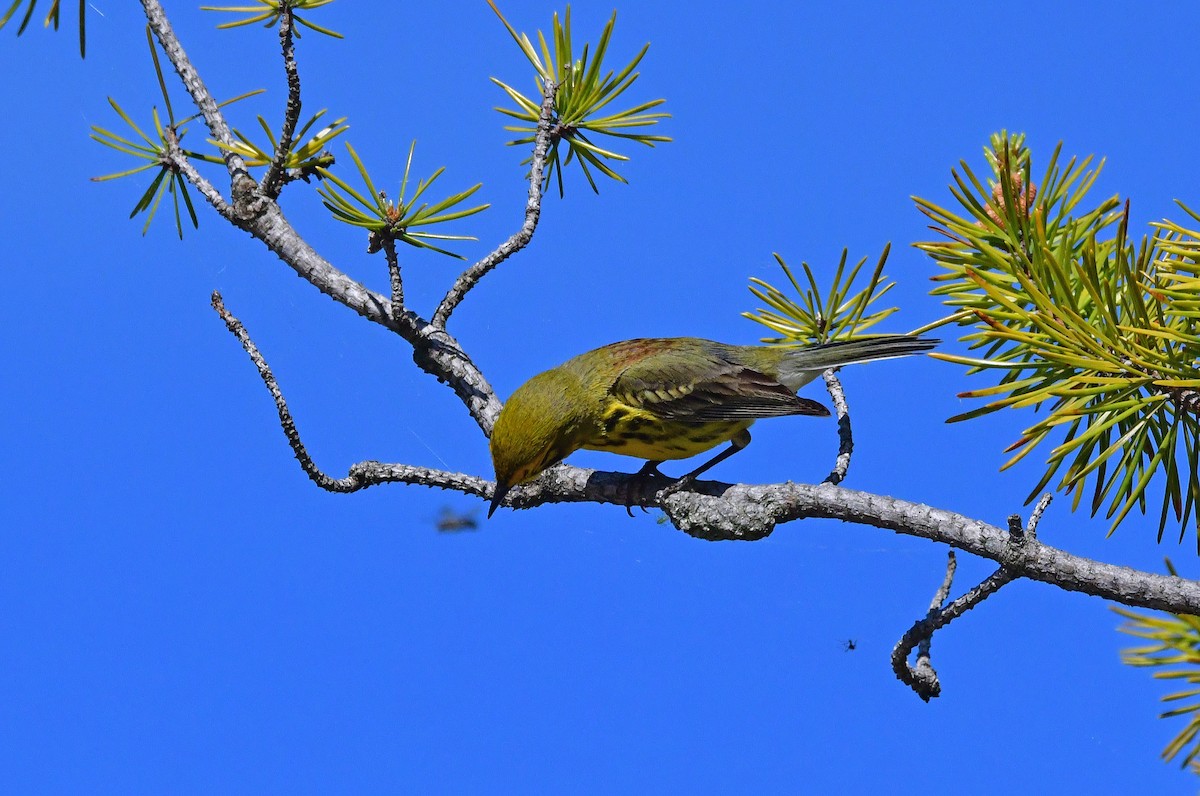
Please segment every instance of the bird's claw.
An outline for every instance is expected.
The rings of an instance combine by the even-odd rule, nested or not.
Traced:
[[[649,484],[656,479],[667,477],[657,469],[661,462],[647,461],[638,472],[631,476],[631,480],[637,483],[637,487],[631,487],[626,493],[628,502],[624,505],[629,518],[634,517],[632,509],[635,505],[647,514],[649,510],[645,505],[633,503],[635,492],[640,498],[644,491],[644,486]]]

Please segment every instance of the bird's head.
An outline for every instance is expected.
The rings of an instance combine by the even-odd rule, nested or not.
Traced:
[[[488,515],[490,517],[513,486],[530,481],[580,447],[581,436],[589,406],[585,392],[576,377],[558,368],[534,377],[519,388],[504,405],[494,425],[490,442],[496,485]]]

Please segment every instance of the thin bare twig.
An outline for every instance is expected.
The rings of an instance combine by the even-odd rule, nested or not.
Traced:
[[[468,268],[460,275],[437,308],[432,318],[433,325],[444,329],[451,314],[475,285],[490,271],[513,254],[525,247],[532,238],[538,224],[543,194],[543,175],[553,129],[554,103],[558,85],[547,79],[543,81],[543,96],[530,168],[530,185],[522,227],[495,250]]]
[[[231,333],[240,341],[274,400],[282,428],[300,465],[309,478],[321,488],[334,493],[348,493],[384,483],[407,483],[454,490],[489,499],[494,485],[485,479],[459,473],[406,465],[381,463],[376,461],[363,461],[351,466],[347,476],[339,479],[327,475],[316,466],[303,443],[274,374],[241,322],[228,311],[219,292],[213,291],[211,302]]]
[[[1025,531],[1025,535],[1031,539],[1036,539],[1037,533],[1037,528],[1042,516],[1053,499],[1053,495],[1048,492],[1041,496],[1031,513]]]
[[[947,567],[943,582],[930,602],[929,616],[942,610],[948,600],[957,568],[957,561],[955,553],[952,548],[948,553]],[[917,672],[926,671],[931,672],[936,683],[936,673],[933,669],[930,661],[932,634],[919,641],[917,649]]]
[[[234,221],[234,213],[232,207],[218,190],[193,166],[191,162],[179,147],[177,141],[173,139],[168,139],[167,157],[171,166],[185,177],[200,193],[205,199],[221,216],[230,221]]]
[[[846,477],[853,449],[853,439],[848,407],[843,388],[833,369],[825,371],[822,376],[833,404],[838,423],[839,449],[834,468],[823,481],[835,485],[842,482]]]
[[[220,316],[229,330],[242,344],[275,402],[281,425],[298,462],[311,480],[323,489],[333,492],[352,492],[361,487],[352,478],[336,479],[325,474],[316,466],[302,442],[284,397],[270,368],[252,340],[243,324],[225,308],[221,294],[214,290],[211,300],[212,306]]]
[[[381,245],[384,251],[389,271],[391,294],[391,305],[393,317],[398,317],[404,314],[404,295],[400,267],[395,242],[392,238],[384,236]]]
[[[956,567],[955,553],[951,549],[945,579],[934,598],[926,618],[914,624],[898,642],[892,653],[892,666],[898,678],[910,687],[926,702],[940,694],[940,684],[937,674],[930,661],[930,646],[933,633],[974,607],[1006,584],[1019,577],[1019,573],[1003,565],[988,578],[946,607],[942,607],[948,597]],[[1053,497],[1047,492],[1039,500],[1031,514],[1027,525],[1022,527],[1020,515],[1013,514],[1008,519],[1009,537],[1016,547],[1036,542],[1037,525]],[[917,664],[909,667],[907,659],[915,645],[918,649]]]
[[[294,48],[294,15],[290,5],[283,3],[280,7],[279,30],[282,56],[289,90],[286,102],[284,118],[275,153],[267,172],[260,184],[262,193],[272,199],[277,198],[285,182],[285,165],[293,144],[293,138],[301,111],[301,88]]]

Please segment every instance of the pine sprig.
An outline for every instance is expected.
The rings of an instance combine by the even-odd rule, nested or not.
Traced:
[[[448,241],[477,240],[472,236],[442,234],[426,231],[422,228],[463,218],[481,212],[491,206],[487,204],[461,209],[454,209],[477,191],[481,183],[432,204],[418,202],[426,191],[444,171],[444,167],[436,170],[430,177],[419,181],[413,194],[406,199],[416,141],[410,147],[398,197],[394,202],[377,189],[365,165],[351,145],[347,142],[346,147],[362,178],[366,192],[359,191],[324,167],[317,167],[315,171],[325,183],[318,190],[326,207],[338,221],[369,230],[368,253],[380,251],[384,240],[393,240],[460,259],[464,257],[430,243],[431,240]]]
[[[561,197],[564,191],[563,169],[575,160],[593,191],[599,192],[593,170],[619,182],[627,182],[613,167],[614,162],[629,161],[629,156],[597,143],[596,135],[635,142],[651,147],[658,143],[671,141],[670,137],[634,131],[640,128],[653,126],[671,114],[648,111],[666,102],[662,98],[641,103],[616,112],[609,112],[606,107],[632,86],[641,74],[634,71],[648,50],[648,43],[619,71],[615,72],[603,65],[616,19],[615,11],[605,26],[593,51],[587,43],[576,58],[572,38],[570,5],[561,19],[554,13],[550,44],[539,30],[537,49],[526,34],[518,33],[505,19],[493,0],[487,1],[536,71],[539,89],[533,96],[541,96],[541,82],[548,80],[558,86],[555,98],[553,126],[544,186],[556,179]],[[492,81],[503,90],[516,105],[516,109],[496,107],[497,111],[522,123],[503,128],[522,135],[509,142],[510,146],[532,144],[535,140],[541,104],[494,77]],[[564,141],[567,149],[565,156],[560,151]]]
[[[112,97],[108,102],[141,141],[125,137],[93,124],[90,137],[101,144],[144,161],[141,165],[123,171],[91,178],[95,181],[106,181],[126,177],[155,168],[159,170],[130,212],[130,219],[145,211],[147,217],[141,233],[146,233],[164,195],[169,193],[172,197],[177,233],[182,240],[183,232],[179,203],[181,196],[193,226],[198,228],[198,221],[185,179],[174,166],[170,153],[172,146],[177,146],[183,132],[172,125],[163,127],[156,108],[152,109],[156,137],[147,136]]]
[[[110,105],[131,131],[124,136],[97,125],[92,125],[90,138],[110,148],[143,162],[133,168],[92,178],[96,182],[114,180],[157,168],[157,172],[131,211],[130,218],[146,212],[142,235],[146,233],[164,196],[171,195],[177,234],[182,240],[183,232],[181,200],[194,229],[199,225],[188,182],[180,170],[177,156],[218,163],[223,161],[214,155],[184,149],[181,144],[187,132],[187,125],[199,115],[193,115],[181,120],[175,120],[152,33],[147,26],[146,35],[153,65],[167,113],[167,125],[162,122],[157,107],[151,109],[155,136],[148,135],[112,97],[108,98]],[[255,90],[218,104],[222,107],[262,92]]]
[[[805,280],[802,284],[780,254],[774,253],[775,258],[791,285],[797,299],[761,279],[751,278],[750,291],[772,309],[760,308],[742,315],[766,326],[781,336],[774,338],[763,338],[764,342],[779,344],[802,342],[813,344],[860,337],[868,329],[897,311],[897,306],[867,312],[872,305],[895,286],[882,272],[890,251],[890,243],[884,249],[875,267],[867,278],[865,285],[858,287],[860,271],[868,258],[862,258],[847,271],[848,251],[844,249],[827,291],[823,293],[808,262],[800,263]]]
[[[1084,203],[1100,171],[1089,158],[1061,163],[1056,147],[1040,181],[1035,182],[1024,136],[999,133],[985,151],[991,172],[986,188],[964,162],[951,187],[962,215],[917,197],[914,201],[944,239],[916,244],[943,268],[933,292],[955,311],[935,325],[952,323],[969,330],[962,337],[975,355],[936,353],[932,356],[999,375],[996,385],[963,393],[962,397],[990,399],[986,404],[950,419],[958,422],[1004,409],[1034,407],[1040,418],[1007,450],[1014,454],[1001,468],[1010,467],[1036,449],[1048,449],[1046,471],[1030,491],[1030,501],[1057,477],[1056,489],[1071,494],[1076,509],[1086,496],[1093,515],[1105,507],[1111,533],[1135,507],[1145,514],[1153,485],[1160,501],[1158,539],[1171,521],[1179,522],[1181,539],[1190,519],[1200,520],[1195,510],[1200,493],[1196,363],[1200,353],[1199,315],[1193,293],[1200,267],[1198,234],[1167,222],[1139,241],[1129,239],[1129,208],[1113,196],[1088,208]]]
[[[228,29],[262,22],[264,27],[272,27],[276,25],[281,15],[286,11],[290,11],[293,19],[299,26],[308,28],[316,32],[336,38],[343,38],[342,34],[318,25],[303,17],[297,12],[312,10],[331,3],[335,0],[255,0],[253,5],[221,7],[202,6],[201,10],[218,12],[248,14],[243,18],[216,25],[218,29]],[[294,32],[298,38],[302,35],[298,26]]]

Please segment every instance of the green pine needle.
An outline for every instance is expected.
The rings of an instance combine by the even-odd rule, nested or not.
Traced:
[[[79,33],[79,47],[81,58],[86,57],[86,0],[79,0],[78,7]],[[43,23],[43,27],[48,28],[52,27],[56,32],[59,28],[61,0],[52,0],[51,4]],[[23,34],[32,18],[38,0],[27,0],[28,4],[17,31],[18,36]],[[0,30],[4,27],[25,0],[14,0],[0,19]]]

